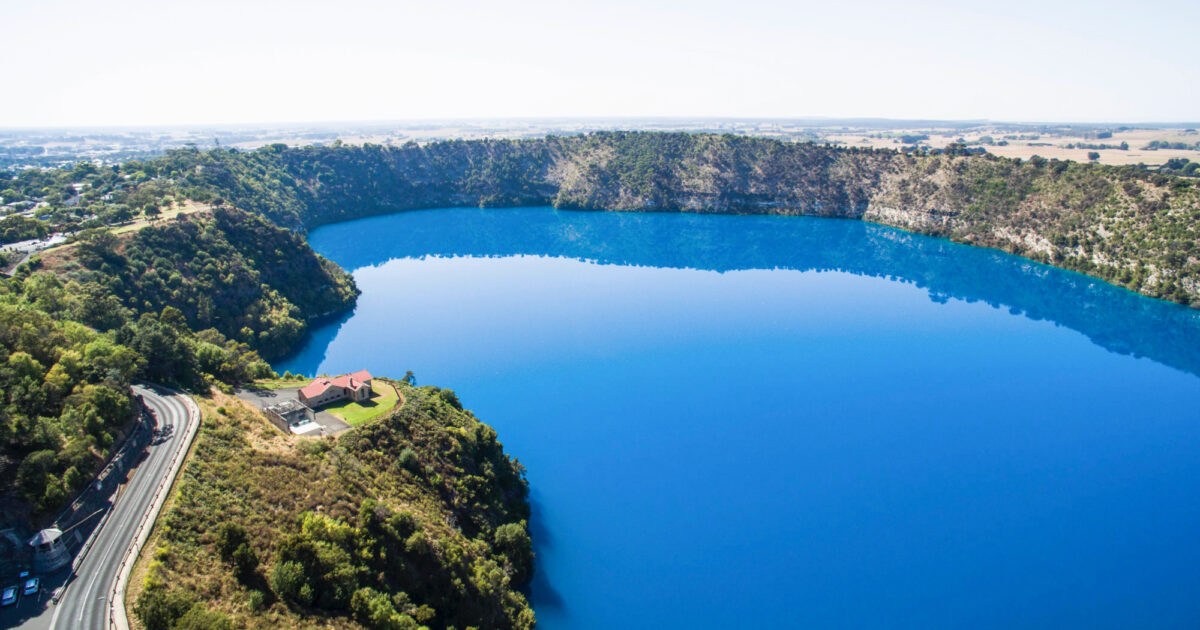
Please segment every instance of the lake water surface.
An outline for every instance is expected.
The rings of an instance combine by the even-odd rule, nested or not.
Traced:
[[[561,212],[546,208],[421,210],[323,227],[309,235],[314,249],[352,271],[363,293],[353,314],[316,330],[307,347],[275,368],[310,374],[361,370],[454,388],[467,408],[497,429],[507,450],[528,466],[538,566],[531,597],[542,629],[689,628],[1200,628],[1200,313],[1015,257],[856,221],[808,218]]]

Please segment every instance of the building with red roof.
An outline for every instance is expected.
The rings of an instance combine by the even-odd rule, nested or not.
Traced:
[[[356,402],[362,402],[367,400],[372,396],[371,375],[366,369],[354,373],[343,375],[333,378],[319,377],[307,386],[299,390],[298,397],[301,402],[311,408],[316,408],[320,406],[347,399]]]

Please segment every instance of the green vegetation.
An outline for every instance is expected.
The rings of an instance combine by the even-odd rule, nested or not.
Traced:
[[[1134,169],[1035,158],[1025,162],[988,157],[981,159],[912,156],[899,173],[874,196],[878,207],[903,210],[870,218],[967,243],[992,247],[1097,277],[1145,294],[1200,308],[1200,190],[1189,180]],[[930,173],[953,173],[953,178],[936,185],[932,180]]]
[[[16,215],[0,219],[0,244],[6,244],[25,240],[45,238],[50,232],[49,226],[46,222],[31,218]]]
[[[505,455],[494,431],[463,410],[453,395],[433,387],[417,388],[400,383],[406,403],[384,417],[337,438],[309,439],[285,436],[237,399],[219,394],[201,401],[205,417],[196,444],[161,522],[147,546],[155,550],[131,599],[135,613],[147,628],[181,628],[189,615],[242,628],[532,628],[534,615],[518,589],[532,576],[533,558],[528,529],[527,487],[520,464]]]
[[[210,212],[188,215],[160,225],[149,227],[122,238],[101,230],[83,232],[75,247],[64,252],[65,260],[56,264],[54,270],[79,284],[96,286],[98,292],[117,298],[121,306],[135,313],[158,312],[169,306],[184,314],[187,326],[195,330],[215,329],[224,336],[242,342],[270,358],[286,352],[307,332],[308,319],[347,308],[358,294],[351,277],[335,265],[313,253],[298,235],[274,226],[261,218],[241,211],[217,207]],[[120,314],[104,312],[95,315],[105,321],[122,318]]]
[[[298,236],[242,211],[218,208],[119,237],[105,230],[86,230],[75,244],[22,269],[11,279],[0,281],[0,385],[4,406],[0,411],[0,461],[15,470],[17,484],[7,485],[2,496],[5,523],[16,524],[49,517],[91,478],[131,421],[129,385],[133,377],[205,391],[214,384],[228,386],[274,375],[255,349],[278,353],[288,350],[304,335],[311,315],[348,308],[357,292],[349,275],[314,254]]]
[[[10,475],[0,498],[5,503],[8,520],[24,520],[30,511],[38,518],[50,515],[88,482],[133,421],[129,381],[143,367],[144,359],[136,352],[116,342],[112,334],[100,334],[76,322],[59,320],[37,308],[42,300],[56,300],[56,294],[30,283],[28,295],[13,292],[21,286],[0,285],[0,462],[5,463]]]
[[[166,306],[161,314],[146,313],[136,318],[110,295],[92,285],[66,282],[49,273],[41,273],[0,281],[0,426],[0,462],[15,472],[16,483],[6,485],[1,495],[5,524],[25,524],[52,516],[70,496],[84,487],[133,423],[129,386],[134,376],[169,384],[204,388],[216,383],[238,383],[273,374],[267,364],[245,344],[228,340],[212,329],[193,334],[176,308]]]
[[[1145,150],[1158,150],[1162,149],[1179,150],[1195,150],[1200,151],[1200,142],[1189,144],[1185,142],[1173,142],[1161,140],[1154,140],[1141,148]]]
[[[390,382],[377,378],[372,381],[373,396],[367,401],[359,402],[344,401],[323,407],[322,410],[329,412],[338,417],[353,427],[357,427],[386,413],[392,409],[398,401],[397,391]]]
[[[1200,163],[1195,162],[1184,158],[1175,158],[1167,161],[1158,171],[1163,173],[1186,177],[1200,177]]]
[[[1065,148],[1072,149],[1076,148],[1081,149],[1104,150],[1120,150],[1125,151],[1129,149],[1129,146],[1127,142],[1121,142],[1120,144],[1088,143],[1084,143],[1069,143],[1065,145]]]
[[[72,167],[53,169],[27,169],[17,172],[0,171],[0,199],[19,211],[35,209],[39,218],[46,217],[42,224],[48,229],[70,233],[89,228],[126,223],[138,217],[153,217],[168,209],[175,207],[185,199],[206,199],[206,191],[190,190],[176,185],[168,178],[163,177],[154,161],[147,162],[131,161],[118,166],[100,167],[88,162],[81,162]]]

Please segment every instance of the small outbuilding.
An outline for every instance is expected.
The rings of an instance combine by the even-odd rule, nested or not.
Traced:
[[[298,426],[306,428],[315,422],[315,413],[311,408],[295,400],[285,400],[268,406],[262,409],[270,421],[283,431],[290,431],[294,433],[300,433],[308,431],[297,431]]]
[[[46,528],[28,540],[27,544],[33,548],[33,568],[35,572],[46,573],[54,571],[70,562],[71,557],[62,539],[63,532],[57,528]]]

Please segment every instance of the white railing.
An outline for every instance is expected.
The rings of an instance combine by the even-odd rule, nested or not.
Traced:
[[[116,452],[111,455],[102,470],[97,473],[92,480],[68,505],[56,519],[54,524],[61,526],[69,513],[73,516],[84,504],[89,493],[99,492],[95,484],[108,481],[118,467],[124,469],[128,452],[137,441],[137,432],[150,431],[147,421],[147,408],[139,395],[138,412],[139,420]],[[111,508],[118,496],[119,487],[112,490],[112,498],[99,522],[95,525],[74,556],[71,566],[73,575],[86,557],[111,513]],[[51,600],[57,605],[66,592],[66,585],[54,590]],[[79,520],[69,527],[75,527],[95,514]],[[148,439],[148,444],[153,438],[152,433]]]
[[[108,629],[129,630],[129,623],[124,604],[124,600],[130,574],[156,520],[157,516],[190,448],[200,423],[200,411],[198,406],[190,396],[181,392],[175,392],[184,400],[189,419],[188,429],[181,447],[177,450],[168,472],[159,482],[150,506],[138,526],[137,532],[123,556],[117,579],[113,583],[109,598]]]

